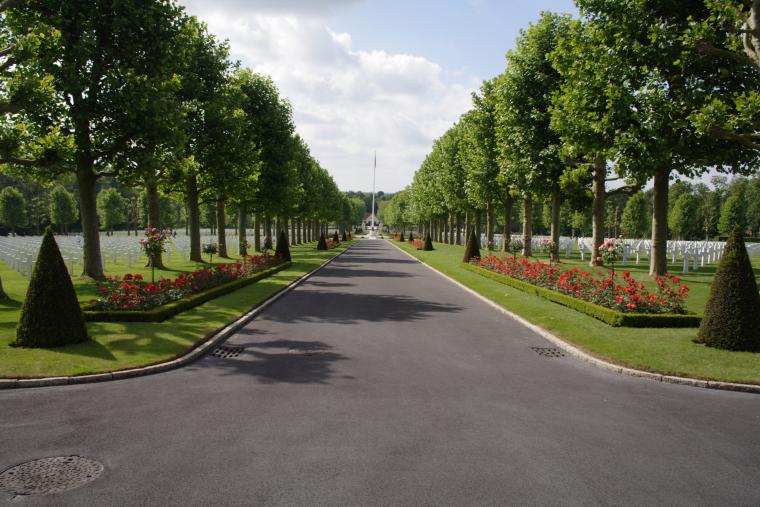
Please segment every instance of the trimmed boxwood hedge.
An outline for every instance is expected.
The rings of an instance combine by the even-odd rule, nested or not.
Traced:
[[[292,262],[285,262],[276,266],[260,272],[250,277],[231,281],[227,283],[187,297],[177,301],[148,310],[83,310],[85,320],[91,322],[161,322],[167,319],[213,299],[232,292],[268,277],[289,267]]]
[[[614,327],[657,328],[683,328],[700,327],[701,316],[694,314],[640,314],[619,312],[554,291],[541,287],[467,263],[462,263],[463,268],[498,282],[547,299],[593,317]]]

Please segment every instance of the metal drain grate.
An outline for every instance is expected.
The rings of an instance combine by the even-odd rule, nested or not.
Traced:
[[[243,352],[243,348],[237,347],[219,346],[212,352],[212,356],[226,359],[235,358],[239,356]]]
[[[79,487],[95,480],[103,473],[104,466],[96,461],[78,456],[62,456],[45,458],[27,462],[7,469],[0,474],[0,491],[18,495],[46,495],[63,492]]]
[[[559,348],[535,347],[530,347],[532,350],[541,356],[546,357],[555,358],[566,357],[565,353]]]

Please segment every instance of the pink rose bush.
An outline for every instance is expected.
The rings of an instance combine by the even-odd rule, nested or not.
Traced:
[[[265,253],[261,255],[246,257],[244,261],[201,268],[189,273],[183,273],[173,279],[163,278],[154,283],[145,281],[140,274],[126,274],[122,277],[108,276],[105,281],[97,283],[100,296],[89,303],[97,310],[146,310],[157,307],[238,279],[242,279],[280,264],[280,261]]]
[[[565,269],[548,263],[534,262],[524,258],[500,258],[494,255],[480,259],[473,259],[470,263],[493,272],[611,309],[617,311],[627,313],[658,314],[685,314],[685,301],[688,297],[689,286],[681,284],[681,279],[670,275],[656,278],[657,287],[654,292],[647,289],[644,284],[633,278],[629,271],[618,274],[590,273],[579,268]]]

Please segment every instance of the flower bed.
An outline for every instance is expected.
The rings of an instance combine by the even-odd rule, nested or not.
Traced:
[[[234,280],[212,288],[148,310],[99,310],[84,309],[83,313],[86,321],[93,322],[161,322],[176,315],[216,298],[230,293],[266,278],[288,268],[293,263],[289,262],[283,262],[273,267],[247,277]]]
[[[99,298],[90,301],[90,309],[98,311],[112,311],[149,310],[187,297],[233,281],[246,278],[280,264],[279,260],[267,254],[246,257],[244,262],[205,267],[190,273],[184,273],[173,279],[163,278],[155,283],[146,282],[141,275],[126,274],[122,277],[109,277],[103,282],[98,282]]]
[[[697,327],[701,317],[685,312],[684,301],[688,296],[688,286],[682,285],[677,277],[658,278],[656,292],[649,292],[644,285],[631,277],[627,272],[611,276],[587,272],[577,268],[565,270],[557,266],[525,259],[500,258],[493,256],[475,260],[464,267],[500,282],[543,297],[585,313],[614,326],[643,327]]]
[[[653,293],[646,289],[644,284],[631,277],[629,271],[618,274],[589,273],[576,267],[568,270],[542,262],[533,262],[524,258],[500,258],[495,255],[472,261],[472,263],[482,268],[567,295],[620,312],[629,313],[660,314],[685,314],[684,301],[688,296],[689,286],[680,284],[679,278],[667,274],[665,278],[657,277],[657,292]]]
[[[419,240],[410,240],[409,243],[410,243],[419,250],[421,250],[423,247],[424,249],[424,242]]]

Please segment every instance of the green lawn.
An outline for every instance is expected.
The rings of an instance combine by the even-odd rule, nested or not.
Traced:
[[[586,315],[536,296],[509,287],[462,268],[463,247],[435,243],[436,250],[431,252],[418,251],[407,243],[391,242],[433,267],[529,321],[549,331],[595,356],[625,366],[670,375],[687,376],[701,379],[760,384],[760,354],[755,353],[722,351],[693,343],[697,329],[650,329],[614,328]],[[689,309],[701,313],[711,284],[712,273],[697,273],[682,276],[692,289]],[[643,265],[635,270],[636,276],[645,276],[645,269]],[[760,257],[756,256],[753,261],[755,267],[760,263]],[[568,264],[580,263],[579,259]],[[674,274],[681,270],[673,269]]]
[[[215,299],[161,323],[88,323],[88,329],[93,339],[86,343],[53,349],[18,349],[9,345],[15,338],[15,329],[28,281],[0,260],[0,275],[11,300],[0,301],[0,378],[12,378],[79,375],[111,371],[147,365],[168,360],[182,355],[200,341],[236,319],[291,282],[307,273],[347,248],[347,242],[330,251],[317,251],[313,244],[290,247],[294,262],[289,268],[270,277],[227,295]],[[95,293],[95,285],[90,279],[76,279],[75,283],[81,302],[87,302]],[[171,278],[181,271],[190,271],[196,267],[196,263],[178,262],[168,270],[160,273]],[[140,272],[149,277],[150,269],[137,268],[133,265],[132,273]],[[111,271],[127,267],[109,264]]]

